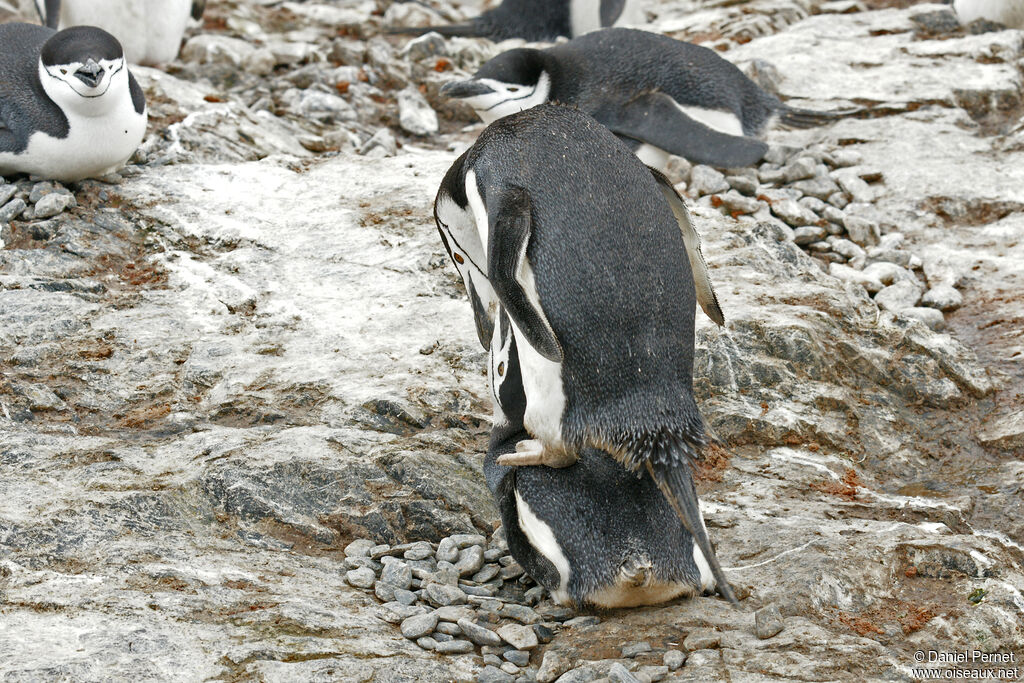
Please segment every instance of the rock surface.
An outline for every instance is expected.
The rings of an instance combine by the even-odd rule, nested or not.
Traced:
[[[705,419],[723,444],[703,464],[699,484],[708,529],[743,609],[707,597],[583,618],[554,604],[510,561],[481,472],[490,408],[469,306],[432,226],[431,202],[442,173],[481,129],[471,113],[437,97],[441,83],[474,69],[500,49],[483,40],[381,37],[380,26],[420,11],[424,23],[473,15],[480,3],[430,2],[434,10],[370,0],[296,3],[232,0],[208,5],[205,23],[167,73],[136,68],[150,105],[150,134],[121,175],[62,188],[21,178],[0,183],[0,619],[0,675],[11,680],[209,679],[266,680],[424,680],[590,680],[627,674],[639,680],[910,680],[916,650],[936,647],[1024,654],[1024,513],[1021,509],[1024,383],[1024,138],[1020,31],[924,34],[912,17],[937,8],[788,0],[696,3],[652,0],[645,5],[656,29],[706,44],[773,81],[790,104],[821,109],[869,108],[871,115],[841,119],[823,128],[771,132],[769,157],[755,170],[673,166],[688,188],[728,327],[719,331],[698,312],[695,388]],[[754,614],[773,603],[785,629],[761,641]],[[918,298],[888,310],[872,297],[892,287]],[[651,649],[623,658],[623,646],[643,642]]]

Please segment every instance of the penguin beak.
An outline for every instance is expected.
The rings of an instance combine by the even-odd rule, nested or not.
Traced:
[[[87,63],[78,69],[73,75],[88,87],[93,88],[97,86],[102,78],[103,70],[100,66],[94,59],[90,58]]]
[[[467,98],[494,93],[493,89],[480,81],[472,80],[448,82],[440,89],[440,94],[452,98]]]

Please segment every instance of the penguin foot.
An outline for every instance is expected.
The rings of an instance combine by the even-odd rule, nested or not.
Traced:
[[[518,442],[516,446],[516,452],[504,454],[497,458],[497,464],[504,466],[546,466],[556,468],[562,468],[575,464],[577,457],[561,449],[547,449],[540,440],[530,439]]]

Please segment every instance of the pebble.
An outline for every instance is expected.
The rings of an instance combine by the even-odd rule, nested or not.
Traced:
[[[515,620],[521,623],[529,625],[535,624],[541,621],[541,617],[536,611],[529,607],[512,603],[507,603],[501,607],[501,615]]]
[[[383,602],[389,602],[394,600],[394,594],[395,586],[378,580],[374,586],[374,592],[377,598]]]
[[[921,303],[923,306],[937,309],[941,311],[948,311],[957,309],[963,304],[963,296],[952,285],[941,283],[934,286],[930,289],[922,296]]]
[[[930,256],[923,261],[923,270],[929,286],[933,288],[941,284],[957,287],[964,285],[965,275],[964,270],[955,265],[945,256]]]
[[[782,170],[783,174],[783,178],[786,183],[791,183],[798,181],[815,177],[817,168],[817,162],[814,158],[805,156],[797,159],[784,166]]]
[[[410,86],[398,93],[397,97],[399,112],[399,124],[403,130],[417,136],[428,136],[437,133],[439,129],[437,114],[416,87]]]
[[[439,622],[435,630],[439,633],[441,633],[452,636],[462,635],[463,631],[459,625],[451,622]]]
[[[509,580],[517,578],[524,574],[524,569],[517,563],[513,562],[499,571],[500,578],[504,580]]]
[[[722,193],[726,192],[729,188],[729,184],[722,173],[709,166],[703,165],[697,165],[692,168],[689,183],[689,191],[692,196],[708,195]]]
[[[922,293],[919,285],[905,280],[902,280],[884,288],[875,295],[875,301],[880,308],[896,313],[909,308],[915,307],[920,299]]]
[[[490,665],[495,667],[499,667],[503,663],[500,657],[490,652],[485,652],[487,653],[482,653],[482,658],[485,665]]]
[[[608,674],[609,679],[617,683],[640,683],[640,680],[631,673],[624,665],[619,662],[615,662],[609,667]]]
[[[478,683],[511,683],[515,680],[513,676],[497,667],[493,665],[487,665],[479,673],[477,679]]]
[[[444,562],[453,563],[458,559],[459,549],[455,541],[450,537],[446,537],[440,541],[436,552],[435,557],[438,562]]]
[[[364,589],[368,589],[373,587],[376,577],[373,570],[366,567],[362,567],[346,572],[345,579],[351,586]]]
[[[870,203],[874,198],[874,194],[867,182],[854,173],[848,172],[834,172],[833,177],[843,192],[847,193],[856,202],[861,202]]]
[[[750,214],[754,213],[760,209],[762,204],[759,200],[745,196],[733,190],[730,190],[719,196],[723,206],[730,214]]]
[[[420,648],[428,650],[432,650],[436,649],[437,642],[434,638],[427,636],[416,639],[416,643]]]
[[[405,559],[415,561],[424,560],[434,555],[434,551],[430,543],[422,540],[421,542],[413,543],[411,547],[404,552],[403,556]]]
[[[801,151],[800,148],[786,145],[772,145],[764,157],[764,161],[770,164],[778,165],[782,165],[793,156]]]
[[[386,544],[379,544],[373,546],[370,550],[370,557],[373,559],[380,559],[385,556],[389,554],[391,550],[391,546]]]
[[[624,658],[633,658],[640,654],[644,653],[651,652],[652,648],[649,642],[643,641],[623,646],[621,650],[621,656]]]
[[[600,618],[590,615],[583,615],[568,619],[564,622],[564,626],[572,628],[579,628],[597,625],[600,623]]]
[[[436,609],[434,613],[437,614],[440,621],[453,622],[457,622],[461,619],[472,619],[475,615],[471,608],[463,606],[444,606]]]
[[[837,183],[827,176],[819,176],[795,182],[790,186],[805,195],[823,201],[827,200],[831,195],[839,191],[840,189]]]
[[[543,624],[535,624],[533,627],[534,632],[537,636],[539,641],[542,643],[549,643],[554,637],[554,630]]]
[[[483,555],[483,549],[481,545],[474,545],[459,551],[458,558],[454,565],[460,576],[465,576],[474,574],[482,568],[484,560]]]
[[[445,642],[439,642],[434,650],[441,654],[466,654],[474,652],[474,644],[467,640],[457,639]]]
[[[497,646],[501,644],[502,640],[498,633],[481,626],[466,618],[462,618],[457,622],[463,633],[469,640],[478,645],[484,645]]]
[[[533,629],[528,626],[515,624],[508,624],[497,629],[497,634],[517,650],[530,650],[537,647],[539,643],[537,636]]]
[[[506,662],[501,665],[501,670],[511,675],[518,674],[521,668],[510,662]]]
[[[880,235],[880,231],[877,223],[857,216],[844,215],[843,224],[847,231],[851,240],[861,245],[873,245],[878,243]]]
[[[404,605],[412,605],[416,602],[418,598],[416,594],[408,590],[400,589],[395,589],[393,593],[395,601],[396,601]]]
[[[710,649],[719,647],[721,636],[719,632],[712,629],[704,628],[700,628],[692,630],[683,641],[683,646],[687,651],[692,652],[696,650]]]
[[[933,330],[938,331],[945,327],[945,320],[941,311],[935,308],[919,307],[910,307],[899,310],[899,315],[915,319],[920,321]]]
[[[419,605],[414,605],[408,606],[395,601],[382,604],[385,611],[383,618],[390,623],[398,623],[409,617],[427,613],[427,609]]]
[[[776,604],[771,604],[760,609],[755,612],[755,632],[758,638],[763,640],[773,637],[783,630],[785,625],[780,611]]]
[[[518,666],[523,667],[528,666],[530,658],[530,653],[527,651],[513,649],[504,652],[502,656],[508,661]]]
[[[449,537],[454,544],[461,550],[475,545],[482,546],[486,544],[486,539],[483,535],[477,534],[456,534]]]
[[[395,156],[397,153],[397,142],[392,132],[386,128],[381,128],[360,147],[357,151],[358,154],[368,156],[372,158],[379,158]]]
[[[432,613],[418,615],[412,616],[402,621],[400,628],[403,636],[409,639],[415,640],[422,637],[427,636],[433,632],[438,623],[438,618],[436,614]]]
[[[894,263],[885,261],[879,261],[866,266],[863,271],[865,275],[878,280],[884,285],[890,285],[897,281],[904,280],[917,281],[911,272]]]
[[[648,666],[642,666],[636,673],[637,680],[655,682],[665,679],[669,672],[667,666],[646,665]]]
[[[430,32],[409,41],[403,49],[401,54],[412,61],[417,61],[426,58],[445,54],[446,48],[446,43],[443,37],[439,34],[435,32]]]
[[[854,166],[859,165],[862,161],[862,155],[855,150],[839,149],[830,153],[827,158],[830,163],[837,168]]]
[[[674,671],[680,668],[685,662],[687,657],[685,652],[674,650],[667,650],[663,657],[663,663],[670,671]]]
[[[571,669],[573,664],[571,659],[560,651],[549,649],[544,654],[536,676],[538,683],[551,683],[563,674]]]
[[[737,175],[726,177],[726,182],[735,190],[742,194],[752,196],[756,194],[758,189],[758,183],[756,179],[744,176]]]
[[[453,605],[464,604],[468,602],[467,594],[456,586],[435,583],[427,586],[424,590],[427,601],[434,605],[443,607]]]
[[[380,582],[390,587],[393,593],[394,589],[401,589],[408,590],[411,585],[413,576],[411,568],[405,562],[395,561],[385,565],[381,573]]]
[[[875,294],[883,289],[884,285],[876,278],[872,277],[865,272],[846,265],[833,262],[829,264],[829,274],[839,279],[861,285],[870,294]]]
[[[495,564],[487,564],[482,567],[483,568],[471,577],[473,581],[480,584],[485,583],[496,577],[500,571],[500,567]]]
[[[771,204],[771,212],[780,219],[789,225],[795,227],[815,225],[819,220],[818,216],[811,211],[800,205],[795,199],[775,199]]]
[[[793,240],[797,245],[804,246],[823,240],[827,232],[824,228],[814,225],[797,227],[793,231]]]
[[[484,556],[485,562],[492,563],[498,560],[505,555],[506,551],[500,548],[490,548],[485,551]]]
[[[0,208],[0,223],[8,223],[22,214],[28,206],[22,198],[15,198]]]

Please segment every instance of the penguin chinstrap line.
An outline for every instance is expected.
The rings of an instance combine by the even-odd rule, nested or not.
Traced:
[[[543,466],[506,466],[498,463],[501,457],[515,452],[517,443],[530,439],[523,426],[525,403],[516,339],[507,316],[499,310],[489,355],[488,376],[494,403],[494,423],[484,466],[485,479],[496,500],[511,553],[523,568],[561,604],[612,608],[661,603],[677,597],[712,592],[717,584],[703,553],[646,471],[632,473],[605,452],[585,447],[575,463],[562,469]]]
[[[738,68],[710,49],[641,30],[614,28],[590,33],[549,49],[517,48],[498,55],[483,65],[471,79],[446,83],[440,93],[469,103],[485,123],[548,101],[575,106],[597,119],[627,143],[645,163],[663,170],[669,154],[685,157],[692,162],[726,168],[747,166],[759,162],[769,147],[760,138],[775,121],[798,128],[831,122],[832,115],[793,108],[759,87]]]
[[[114,35],[121,43],[128,61],[135,64],[156,65],[172,61],[178,54],[189,19],[199,22],[205,9],[206,0],[106,0],[102,3],[95,0],[35,0],[37,10],[43,23],[53,29],[82,25],[96,26]]]
[[[498,464],[565,466],[576,462],[586,447],[606,452],[632,472],[647,471],[706,557],[722,595],[733,598],[702,524],[690,470],[706,442],[704,426],[692,392],[695,305],[699,301],[714,321],[724,321],[685,205],[665,178],[642,165],[633,153],[597,121],[576,109],[546,103],[492,123],[446,174],[435,202],[435,214],[443,241],[469,291],[482,344],[487,347],[493,335],[497,306],[506,312],[516,338],[525,400],[523,426],[532,439],[518,441],[515,453],[503,454]]]
[[[99,28],[84,26],[74,27],[58,32],[45,27],[22,23],[0,24],[0,86],[0,175],[20,173],[67,182],[104,175],[124,165],[141,142],[146,130],[147,116],[143,92],[129,70],[120,45],[113,36]]]
[[[553,41],[558,38],[576,36],[605,27],[643,24],[645,19],[639,0],[504,0],[500,5],[483,13],[464,24],[424,27],[396,27],[388,29],[389,33],[420,35],[433,31],[445,36],[484,37],[496,41],[512,38],[520,38],[529,41]]]

